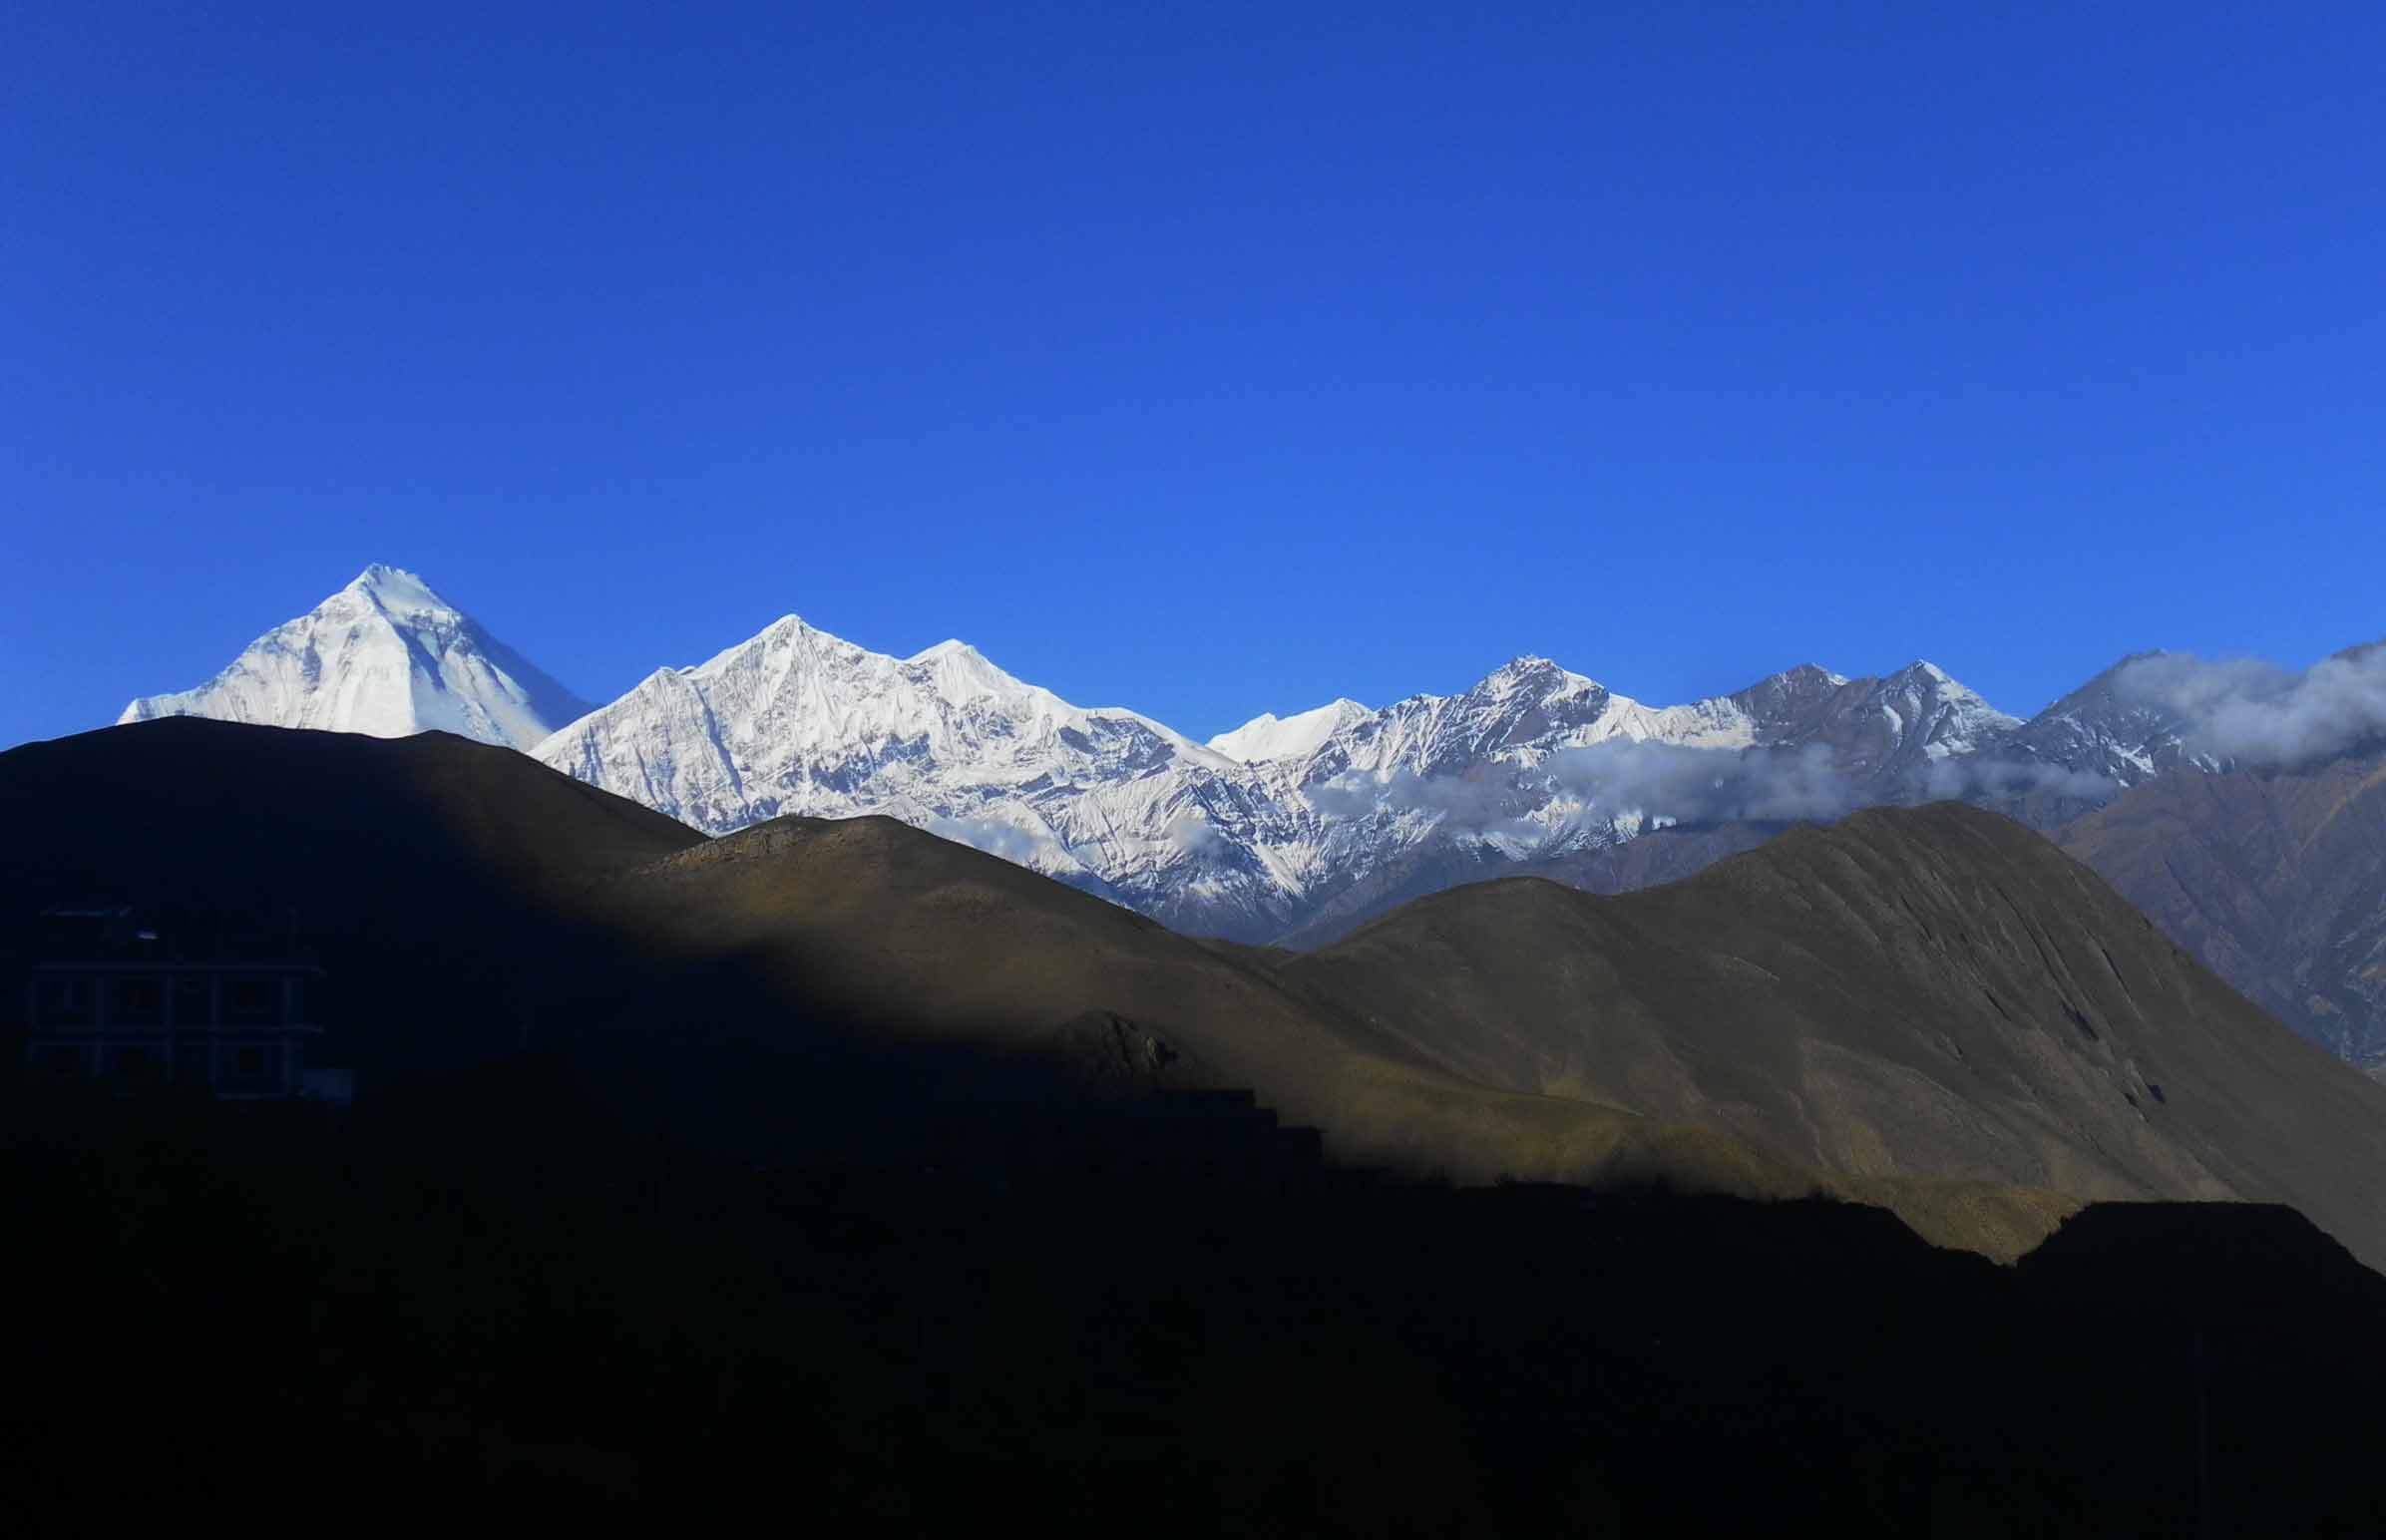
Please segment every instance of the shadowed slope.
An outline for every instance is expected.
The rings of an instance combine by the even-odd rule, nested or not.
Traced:
[[[522,895],[558,894],[603,874],[700,843],[702,837],[665,816],[546,770],[512,751],[436,732],[387,741],[354,734],[292,730],[182,717],[122,726],[24,746],[0,754],[0,791],[12,820],[11,887],[71,884],[84,874],[113,887],[158,895],[232,883],[264,893],[350,875],[356,900],[378,879],[472,873]]]
[[[2016,1270],[1930,1248],[1878,1209],[1533,1187],[1346,1186],[1330,1193],[1062,1182],[1003,1191],[950,1176],[709,1162],[620,1137],[503,1074],[485,1104],[366,1105],[345,1131],[251,1117],[126,1116],[31,1139],[14,1106],[0,1117],[0,1226],[42,1243],[17,1282],[25,1330],[0,1343],[14,1516],[27,1533],[146,1532],[254,1497],[257,1448],[277,1450],[276,1500],[314,1513],[374,1495],[375,1514],[435,1528],[463,1510],[528,1528],[685,1524],[690,1494],[740,1511],[800,1498],[811,1533],[901,1536],[970,1532],[992,1508],[1035,1515],[1038,1534],[1389,1536],[1719,1535],[2348,1535],[2381,1533],[2370,1409],[2386,1394],[2378,1279],[2291,1214],[2224,1204],[2086,1211]]]
[[[2386,1093],[2294,1036],[2187,958],[2084,867],[2013,822],[1952,803],[1858,814],[1829,830],[1802,829],[1673,886],[1605,900],[1532,879],[1491,883],[1423,900],[1281,971],[1480,1083],[1583,1099],[1728,1131],[1828,1172],[1859,1193],[1916,1175],[2101,1198],[2250,1198],[2291,1202],[2373,1263],[2386,1258]],[[1932,1216],[1896,1199],[1928,1232]]]
[[[350,1026],[369,1075],[434,1067],[558,1022],[553,980],[582,967],[595,949],[575,918],[591,885],[604,875],[700,842],[701,837],[664,816],[556,774],[514,752],[439,733],[394,740],[171,717],[23,746],[0,755],[0,816],[7,824],[8,859],[0,867],[0,951],[17,941],[30,918],[57,903],[130,903],[162,914],[175,945],[232,930],[246,955],[287,954],[329,966],[340,1023]]]

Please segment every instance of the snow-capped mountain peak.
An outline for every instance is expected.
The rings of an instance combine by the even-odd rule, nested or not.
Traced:
[[[313,609],[258,638],[214,678],[190,690],[139,698],[125,708],[120,723],[183,715],[390,737],[441,729],[490,743],[526,749],[591,707],[439,595],[419,575],[376,563]]]
[[[2193,725],[2188,716],[2129,685],[2132,674],[2139,666],[2173,655],[2158,649],[2131,653],[2044,709],[2014,736],[2013,752],[2026,759],[2103,778],[2126,788],[2187,763],[2217,769],[2217,762],[2192,755],[2186,744]]]
[[[1020,680],[997,666],[971,644],[950,639],[904,660],[904,667],[930,683],[941,697],[953,703],[983,698],[1021,703],[1032,701],[1047,710],[1073,710],[1052,693]]]
[[[1284,718],[1266,712],[1233,730],[1208,739],[1207,748],[1242,764],[1311,754],[1336,732],[1373,714],[1369,707],[1344,697],[1325,705]]]
[[[2021,719],[1999,710],[1980,695],[1931,662],[1919,659],[1876,682],[1868,694],[1867,704],[1892,720],[1899,735],[1920,743],[1923,756],[1932,760],[1977,752],[2003,740],[2024,725]]]
[[[1521,654],[1495,670],[1474,688],[1495,700],[1521,693],[1528,693],[1544,701],[1573,698],[1595,692],[1604,692],[1604,686],[1585,676],[1571,672],[1552,660],[1535,654]]]
[[[370,603],[395,619],[434,616],[447,619],[461,619],[463,613],[438,595],[420,576],[409,571],[384,564],[371,564],[340,591]]]

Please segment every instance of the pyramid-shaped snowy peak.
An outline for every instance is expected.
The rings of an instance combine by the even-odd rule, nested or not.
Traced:
[[[487,631],[411,571],[375,564],[313,609],[259,637],[213,678],[190,690],[136,698],[118,719],[126,723],[177,715],[393,737],[440,729],[492,744],[528,749],[592,707]]]

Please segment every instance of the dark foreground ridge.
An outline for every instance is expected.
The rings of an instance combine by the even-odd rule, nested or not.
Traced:
[[[2093,876],[2014,824],[1962,808],[1871,815],[1777,842],[1673,887],[1614,901],[1517,881],[1424,900],[1308,959],[1194,942],[1092,897],[885,819],[781,820],[714,842],[505,752],[436,736],[396,742],[165,721],[0,754],[0,962],[39,981],[0,1086],[0,1211],[26,1302],[1,1363],[19,1508],[44,1530],[174,1521],[273,1494],[268,1528],[340,1513],[705,1519],[737,1502],[822,1532],[926,1533],[1019,1521],[1050,1532],[1350,1535],[1751,1531],[2114,1534],[2377,1529],[2365,1438],[2385,1383],[2381,1251],[2381,1089],[2290,1036],[2168,945]],[[318,984],[355,1102],[234,1101],[264,1004]],[[79,979],[42,925],[91,926],[130,971]]]
[[[267,1529],[361,1507],[380,1521],[644,1519],[691,1524],[757,1511],[812,1533],[957,1533],[999,1515],[1041,1533],[1531,1536],[1561,1533],[2125,1534],[2373,1532],[2386,1514],[2367,1456],[2386,1368],[2376,1332],[2386,1286],[2290,1212],[2228,1205],[2089,1208],[2016,1270],[1927,1246],[1877,1208],[1524,1186],[1460,1189],[1379,1182],[1269,1188],[1049,1173],[995,1183],[951,1173],[831,1165],[728,1166],[638,1138],[594,1109],[553,1057],[504,1062],[380,1106],[338,1135],[304,1120],[131,1102],[48,1128],[19,1105],[0,1165],[0,1220],[19,1241],[20,1321],[6,1351],[13,1513],[46,1533],[253,1506]]]

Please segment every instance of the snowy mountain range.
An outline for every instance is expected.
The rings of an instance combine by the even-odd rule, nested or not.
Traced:
[[[2029,813],[2033,797],[2086,807],[2181,758],[2181,723],[2096,681],[2028,723],[2000,711],[1935,666],[1921,660],[1884,677],[1853,679],[1804,664],[1726,696],[1651,707],[1541,657],[1518,657],[1457,695],[1414,695],[1375,710],[1347,699],[1287,718],[1264,715],[1203,745],[1127,708],[1077,706],[1009,674],[959,640],[901,658],[867,650],[789,616],[698,665],[657,670],[613,702],[592,710],[407,572],[375,566],[310,613],[269,632],[205,686],[133,702],[122,721],[180,713],[389,736],[438,728],[521,749],[557,769],[717,835],[775,816],[887,814],[1116,900],[1182,930],[1262,943],[1287,934],[1387,873],[1447,853],[1474,871],[1614,846],[1664,824],[1826,817],[1858,804],[1960,795]]]

